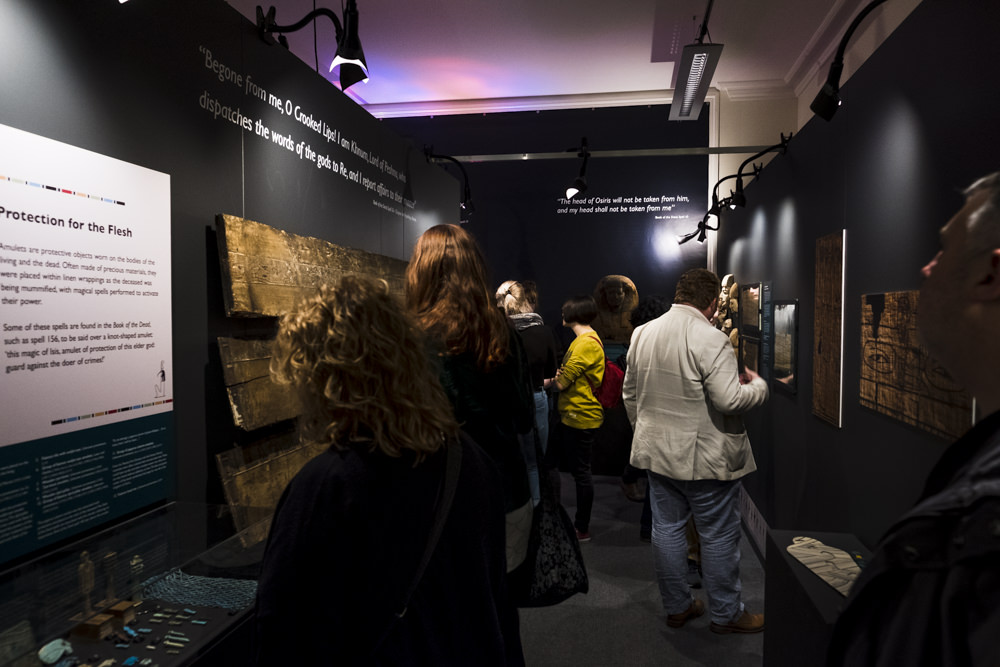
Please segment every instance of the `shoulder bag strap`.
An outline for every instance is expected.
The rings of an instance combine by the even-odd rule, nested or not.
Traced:
[[[603,344],[601,341],[598,336],[594,335],[594,336],[587,334],[587,337],[589,337],[596,341],[601,347],[603,351],[604,348]]]
[[[592,393],[596,400],[596,390],[593,384],[587,374],[584,370],[583,376],[587,382],[590,388]],[[604,348],[603,344],[597,336],[590,336],[588,333],[587,337],[589,337],[596,341],[601,347],[603,352]],[[607,363],[607,359],[605,357],[605,363]]]
[[[398,620],[403,618],[408,608],[409,601],[418,585],[431,558],[441,534],[454,498],[461,469],[462,447],[460,439],[456,439],[446,445],[446,462],[442,490],[436,506],[433,524],[419,565],[402,601],[401,610],[393,613],[393,617],[378,639],[372,652],[375,654]]]

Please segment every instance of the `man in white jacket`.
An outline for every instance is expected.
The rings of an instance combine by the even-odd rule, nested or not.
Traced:
[[[634,431],[630,464],[648,471],[653,521],[652,539],[656,572],[668,626],[677,628],[705,612],[705,604],[693,598],[687,579],[685,524],[692,513],[701,541],[702,578],[708,597],[712,631],[719,633],[750,633],[764,630],[764,614],[751,614],[743,608],[739,575],[740,521],[738,507],[741,477],[757,469],[740,414],[763,404],[768,398],[768,384],[750,369],[740,376],[735,355],[728,337],[709,323],[716,310],[720,281],[717,275],[703,268],[686,271],[677,284],[673,307],[665,314],[633,331],[623,389],[624,403]]]

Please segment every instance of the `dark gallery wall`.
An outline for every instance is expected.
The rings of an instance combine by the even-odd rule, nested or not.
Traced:
[[[688,268],[706,265],[706,247],[697,243],[679,245],[677,236],[693,231],[707,207],[707,155],[605,157],[599,151],[630,151],[655,148],[705,148],[708,144],[708,106],[696,122],[668,123],[669,105],[646,106],[462,115],[387,120],[383,122],[413,142],[448,156],[490,156],[461,162],[467,174],[475,210],[465,227],[482,246],[494,288],[509,279],[536,281],[539,292],[539,312],[564,347],[572,341],[573,332],[561,326],[560,306],[570,296],[593,293],[604,275],[625,275],[634,283],[638,297],[658,294],[672,299],[677,278]],[[594,446],[593,469],[596,474],[620,475],[629,456],[631,432],[623,406],[609,410]],[[588,159],[586,169],[587,191],[567,202],[564,191],[582,169],[578,151],[585,136],[589,150],[599,153]],[[607,355],[613,359],[624,353],[626,339],[616,343],[603,333]],[[563,153],[567,158],[519,159],[525,153]],[[498,156],[515,156],[511,159],[493,160]]]
[[[0,123],[170,175],[174,368],[177,497],[182,500],[223,502],[214,455],[249,438],[235,429],[222,384],[216,340],[217,336],[268,335],[275,322],[226,318],[222,299],[215,217],[222,212],[252,219],[289,232],[406,260],[417,236],[432,224],[458,221],[458,185],[454,177],[426,161],[422,154],[281,47],[265,45],[257,36],[255,26],[221,0],[120,3],[116,0],[11,0],[0,7]],[[275,134],[288,138],[290,150],[273,141]],[[322,122],[334,135],[310,127]],[[350,142],[375,158],[360,157]]]
[[[434,153],[455,156],[489,156],[563,152],[572,158],[464,162],[475,210],[466,227],[482,245],[495,286],[508,279],[535,280],[540,292],[540,311],[547,323],[559,325],[560,304],[569,296],[591,293],[604,275],[627,275],[635,284],[639,296],[658,294],[672,297],[677,277],[687,268],[706,265],[705,246],[693,242],[679,247],[676,236],[693,230],[706,209],[708,162],[706,155],[659,157],[590,157],[586,169],[587,191],[570,202],[561,201],[567,187],[579,173],[581,162],[576,156],[584,136],[591,151],[625,151],[656,148],[695,148],[708,146],[708,110],[706,106],[697,122],[668,123],[669,105],[640,106],[389,119],[382,122],[419,145],[429,146]]]
[[[719,273],[733,272],[742,283],[770,281],[775,300],[799,300],[799,384],[795,396],[775,392],[766,408],[747,419],[759,471],[747,479],[746,487],[771,528],[853,533],[872,547],[886,528],[916,500],[928,472],[950,441],[860,406],[859,385],[861,362],[861,297],[865,294],[918,289],[920,268],[937,252],[937,232],[963,203],[959,190],[981,175],[1000,169],[1000,142],[996,130],[996,110],[1000,97],[993,66],[1000,58],[995,32],[1000,23],[1000,5],[972,0],[925,0],[846,84],[842,92],[843,104],[830,123],[814,117],[792,140],[787,155],[773,160],[747,190],[748,208],[723,217],[719,240]],[[813,416],[814,265],[817,239],[846,229],[843,366],[843,422],[839,429]]]

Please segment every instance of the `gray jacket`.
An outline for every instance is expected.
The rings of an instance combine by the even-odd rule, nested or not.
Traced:
[[[715,479],[733,481],[757,469],[741,414],[764,403],[768,397],[768,385],[760,377],[745,385],[740,384],[736,357],[728,337],[716,328],[695,307],[675,303],[666,314],[637,328],[633,333],[627,356],[627,367],[623,389],[623,400],[634,431],[630,461],[632,465],[673,479],[684,480]]]

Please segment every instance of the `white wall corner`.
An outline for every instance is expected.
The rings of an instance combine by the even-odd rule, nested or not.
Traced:
[[[850,78],[920,3],[923,0],[895,0],[881,4],[867,17],[849,41],[844,58],[844,66],[839,85],[844,86]],[[797,128],[804,126],[814,115],[809,107],[816,94],[824,84],[839,43],[854,17],[868,4],[868,0],[858,2],[857,10],[850,14],[836,32],[835,38],[815,50],[812,58],[800,64],[802,73],[795,82],[795,92],[798,100]]]
[[[788,135],[796,132],[796,99],[790,95],[786,97],[740,101],[724,100],[720,105],[720,146],[768,146],[780,143],[782,135]],[[728,154],[719,156],[719,177],[737,173],[742,162],[751,157],[752,153],[746,154]],[[735,183],[726,182],[720,189],[720,195],[728,195],[730,189],[735,188]],[[776,154],[770,153],[756,160],[758,164],[767,164]],[[753,173],[749,164],[743,173]],[[751,178],[743,180],[745,186],[752,182]]]

